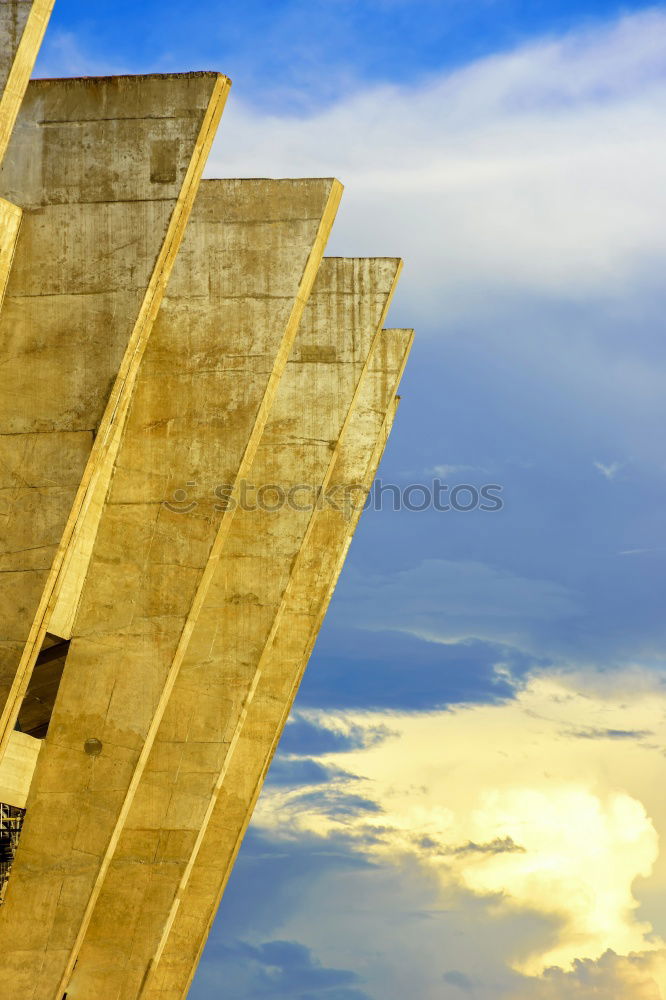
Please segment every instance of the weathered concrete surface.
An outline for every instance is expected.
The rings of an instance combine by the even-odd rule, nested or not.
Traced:
[[[411,345],[412,331],[387,330],[378,344],[351,420],[340,443],[330,484],[344,494],[348,484],[355,484],[353,506],[318,511],[313,529],[292,576],[285,609],[271,645],[267,651],[235,750],[227,765],[223,785],[207,827],[172,924],[162,944],[162,950],[140,996],[142,1000],[182,1000],[186,995],[232,868],[340,572],[367,493],[373,481],[395,415],[395,394]]]
[[[0,197],[0,309],[1,309],[14,256],[22,215],[21,209]]]
[[[237,373],[247,367],[248,359],[258,368],[254,378],[263,385],[265,371],[273,371],[273,381],[262,405],[269,409],[323,253],[342,192],[339,182],[324,180],[247,180],[204,181],[174,275],[175,285],[158,326],[158,341],[163,344],[162,376],[173,380],[176,393],[187,383],[189,423],[183,427],[180,446],[187,450],[189,466],[182,481],[162,481],[161,488],[175,490],[195,481],[197,490],[211,496],[221,477],[248,472],[248,456],[242,470],[235,458],[211,468],[194,457],[212,431],[218,435],[215,448],[227,448],[226,457],[235,456],[229,412],[252,412],[253,396]],[[57,599],[49,620],[49,631],[69,639],[106,495],[110,472],[101,478],[85,517],[80,518],[57,585]],[[196,416],[199,390],[212,384],[218,393],[215,413]],[[266,417],[258,414],[248,454],[253,453]],[[219,367],[221,329],[226,334],[227,368]],[[277,365],[273,354],[277,335],[281,337]],[[176,352],[173,347],[187,331],[188,337]],[[245,434],[245,423],[237,421],[238,433]],[[207,330],[207,341],[202,341],[202,323]],[[110,454],[107,462],[112,466],[114,455]],[[174,434],[168,429],[172,447]]]
[[[211,488],[219,481],[237,485],[249,472],[337,207],[341,189],[337,181],[213,181],[203,184],[164,305],[145,350],[118,449],[75,616],[74,633],[47,738],[31,790],[26,820],[0,920],[0,967],[26,1000],[59,1000],[64,993],[98,895],[111,860],[231,524],[233,512],[223,512]],[[187,514],[163,502],[193,480],[201,490],[196,509]],[[86,740],[100,740],[98,757],[86,754]],[[97,995],[110,996],[106,982]]]
[[[0,163],[5,154],[54,4],[54,0],[0,0]]]
[[[45,633],[49,603],[79,514],[85,509],[126,413],[139,365],[177,253],[230,83],[215,73],[92,80],[37,81],[30,84],[0,175],[0,193],[23,207],[24,215],[0,323],[0,356],[4,387],[0,403],[0,659],[0,755],[10,735]]]
[[[0,766],[0,802],[19,808],[25,808],[26,803],[42,742],[26,734],[19,732],[13,732],[9,742],[8,749]]]
[[[135,998],[158,948],[222,780],[226,755],[249,688],[277,617],[292,568],[315,513],[286,504],[279,511],[238,509],[189,645],[100,896],[67,993],[72,998],[102,995],[111,1000]],[[350,414],[373,342],[377,337],[397,279],[398,260],[331,260],[323,261],[263,437],[247,480],[257,486],[276,483],[284,494],[302,482],[316,488],[327,482],[337,441]]]
[[[0,0],[0,163],[2,163],[25,93],[53,6],[54,0]],[[17,240],[22,215],[21,208],[0,197],[0,309],[3,302]]]

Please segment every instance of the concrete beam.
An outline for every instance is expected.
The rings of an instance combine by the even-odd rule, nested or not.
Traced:
[[[0,802],[18,808],[25,808],[30,787],[42,744],[41,740],[34,738],[29,735],[16,731],[11,736],[7,752],[0,766]]]
[[[395,393],[411,346],[412,331],[386,330],[373,359],[351,422],[342,440],[330,484],[344,494],[349,484],[355,484],[353,506],[321,511],[294,574],[281,622],[266,655],[236,748],[227,765],[224,781],[170,926],[143,989],[136,995],[143,1000],[182,1000],[186,996],[270,764],[281,735],[357,525],[365,497],[375,476],[396,411]]]
[[[67,993],[72,999],[103,994],[110,1000],[136,998],[166,931],[224,777],[226,760],[262,655],[276,626],[293,567],[316,516],[307,497],[328,481],[339,438],[350,416],[374,341],[378,336],[399,272],[399,261],[327,259],[322,264],[254,462],[247,476],[249,505],[256,507],[255,487],[270,506],[302,483],[311,488],[298,492],[297,505],[285,502],[278,510],[237,508],[221,558],[213,577],[103,887]]]
[[[10,272],[14,257],[22,216],[21,208],[0,197],[0,310],[3,304]]]
[[[234,511],[223,511],[213,489],[219,482],[230,483],[235,496],[250,470],[338,205],[341,189],[337,181],[224,181],[203,183],[166,299],[140,365],[91,544],[79,595],[75,595],[73,635],[55,708],[28,801],[26,819],[0,919],[0,968],[26,1000],[62,1000],[99,894],[146,765],[154,739],[232,525]],[[164,504],[192,481],[201,491],[196,508],[184,515],[177,503]],[[43,915],[38,925],[31,917],[37,909]]]
[[[4,157],[44,35],[54,4],[54,0],[0,0],[0,163]]]
[[[29,86],[0,177],[0,194],[23,207],[24,215],[0,323],[0,354],[4,389],[0,403],[0,673],[0,758],[12,731],[46,630],[57,582],[77,523],[89,506],[125,418],[141,360],[170,275],[229,88],[229,80],[213,73],[90,80],[35,81]]]

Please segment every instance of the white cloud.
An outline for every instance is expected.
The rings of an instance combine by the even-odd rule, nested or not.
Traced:
[[[591,296],[616,300],[653,268],[656,273],[666,254],[666,234],[660,220],[666,212],[666,192],[662,180],[666,144],[663,123],[666,106],[666,14],[654,12],[628,17],[605,29],[533,44],[508,54],[491,57],[417,87],[377,86],[305,118],[254,113],[244,104],[242,94],[232,96],[208,170],[208,175],[337,175],[348,185],[334,239],[335,249],[355,253],[401,253],[406,257],[405,294],[417,320],[437,303],[441,320],[492,311],[503,297],[525,293],[578,302]]]
[[[127,65],[121,52],[107,51],[103,53],[90,51],[83,46],[77,34],[71,31],[51,27],[45,39],[45,43],[40,53],[35,75],[41,78],[74,77],[90,75],[109,75],[133,72]]]
[[[483,467],[473,465],[457,464],[439,464],[427,470],[426,474],[446,479],[468,473],[485,473],[488,471]]]
[[[413,365],[428,336],[447,340],[447,350],[467,351],[496,387],[530,376],[535,410],[554,393],[561,430],[632,455],[636,462],[654,466],[656,453],[644,429],[666,420],[666,361],[660,346],[664,305],[663,273],[666,266],[666,187],[663,183],[666,142],[666,12],[654,10],[561,38],[535,42],[420,83],[368,87],[305,116],[254,111],[233,89],[208,167],[207,176],[338,176],[347,186],[328,251],[335,254],[404,256],[405,267],[390,318],[391,324],[417,327]],[[482,411],[483,396],[470,400],[470,410]]]
[[[609,481],[614,479],[623,466],[622,463],[617,462],[613,462],[609,464],[605,464],[595,460],[594,467]]]

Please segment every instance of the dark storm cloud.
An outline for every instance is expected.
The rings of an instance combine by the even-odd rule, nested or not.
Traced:
[[[294,787],[301,785],[323,784],[335,779],[338,773],[335,769],[328,768],[310,758],[298,759],[291,759],[279,756],[272,762],[267,779],[267,784]]]
[[[508,837],[497,838],[487,843],[480,844],[470,841],[465,844],[448,848],[439,848],[439,853],[446,855],[454,855],[487,854],[494,855],[512,853],[525,853],[525,848],[515,843],[512,838]]]
[[[383,726],[368,728],[353,725],[343,731],[328,726],[324,723],[312,721],[297,713],[291,719],[286,727],[280,743],[280,752],[306,756],[311,755],[316,756],[331,753],[349,752],[370,747],[391,735],[390,730]]]
[[[313,811],[317,813],[336,817],[357,815],[363,813],[379,813],[383,811],[382,806],[370,799],[362,796],[351,794],[333,789],[328,788],[311,792],[302,795],[295,801],[301,806],[305,812]]]
[[[272,940],[256,945],[241,940],[222,945],[218,950],[216,961],[219,970],[240,965],[247,979],[246,991],[235,1000],[243,1000],[247,997],[262,997],[267,996],[292,1000],[307,1000],[324,997],[328,1000],[369,1000],[368,995],[355,988],[360,983],[360,977],[352,971],[326,967],[313,956],[311,950],[295,941]]]
[[[583,728],[581,729],[572,729],[565,731],[564,735],[571,738],[591,740],[639,741],[640,742],[654,734],[647,730],[629,730],[606,728]]]
[[[324,967],[306,947],[295,941],[278,940],[279,928],[303,906],[303,898],[315,881],[330,872],[336,877],[347,873],[373,870],[376,866],[358,853],[358,843],[342,835],[320,837],[313,834],[300,834],[292,839],[275,840],[251,827],[244,841],[208,942],[203,961],[191,991],[191,1000],[213,1000],[224,986],[224,995],[239,1000],[272,997],[288,1000],[379,1000],[364,992],[358,976],[348,970]]]
[[[474,987],[472,980],[465,974],[456,970],[452,970],[444,974],[443,978],[444,982],[455,987],[464,992],[471,992]]]
[[[418,711],[470,703],[497,703],[514,698],[528,672],[542,667],[546,663],[505,645],[476,640],[447,644],[430,642],[402,633],[327,628],[323,631],[299,693],[298,705],[302,707],[379,709]]]
[[[220,915],[206,952],[208,958],[216,958],[218,945],[230,944],[229,929],[233,930],[234,938],[249,933],[269,936],[302,906],[302,895],[316,879],[330,871],[337,873],[371,869],[375,867],[358,849],[358,840],[353,841],[340,834],[322,838],[312,834],[300,834],[297,838],[276,840],[251,827],[244,840],[221,905]]]

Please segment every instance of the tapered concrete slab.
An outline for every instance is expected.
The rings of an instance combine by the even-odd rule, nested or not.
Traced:
[[[0,0],[0,163],[4,157],[42,41],[54,4],[54,0]]]
[[[220,479],[236,491],[249,472],[340,198],[340,185],[332,180],[316,181],[225,181],[203,183],[169,292],[145,351],[113,465],[110,488],[100,504],[100,514],[75,607],[73,635],[51,723],[28,800],[26,820],[0,919],[0,970],[10,972],[22,996],[43,1000],[62,997],[145,765],[234,516],[222,509],[212,489]],[[196,508],[183,515],[177,500],[178,491],[194,480],[202,493]],[[38,926],[30,919],[37,906],[44,915]],[[105,983],[99,995],[110,995]]]
[[[215,73],[185,75],[31,82],[0,175],[0,193],[25,209],[0,325],[0,355],[4,388],[0,403],[0,723],[0,757],[13,728],[47,624],[48,608],[74,528],[91,498],[125,416],[140,364],[183,234],[230,83]]]
[[[347,553],[367,493],[374,479],[395,413],[395,392],[411,346],[411,331],[384,331],[350,423],[341,441],[330,489],[338,488],[341,510],[325,509],[317,514],[313,531],[303,549],[287,597],[287,604],[272,644],[264,658],[252,701],[248,705],[246,719],[225,774],[224,781],[171,925],[142,991],[136,994],[143,1000],[181,1000],[186,996],[240,846]],[[343,501],[350,493],[354,500],[351,507]]]
[[[97,995],[103,990],[108,1000],[136,997],[162,939],[221,784],[230,744],[263,652],[274,630],[293,566],[316,514],[306,496],[327,483],[339,438],[348,419],[399,273],[398,260],[330,260],[323,262],[249,477],[248,506],[259,507],[262,494],[270,509],[238,509],[204,603],[108,873],[67,994],[72,998]],[[288,503],[288,495],[297,489],[296,503]]]

